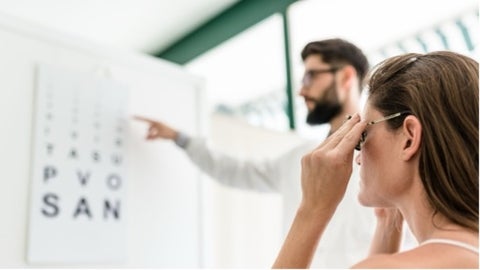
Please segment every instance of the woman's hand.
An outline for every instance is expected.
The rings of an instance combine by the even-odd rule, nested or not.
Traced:
[[[390,254],[398,252],[400,247],[402,237],[403,217],[400,211],[396,208],[375,208],[375,215],[377,219],[377,223],[375,232],[374,237],[371,244],[369,255],[384,254]]]
[[[302,158],[302,175],[301,182],[303,194],[302,202],[280,252],[272,268],[307,268],[310,264],[319,241],[338,204],[343,197],[352,171],[352,166],[354,149],[360,138],[361,134],[366,126],[366,122],[361,122],[357,114],[344,123],[340,129],[329,137],[324,143]]]
[[[360,122],[359,114],[355,114],[352,118],[348,120],[333,134],[329,137],[319,146],[310,153],[304,156],[302,160],[302,186],[303,198],[301,207],[317,211],[328,211],[333,213],[343,197],[352,172],[352,167],[354,148],[366,126],[365,122]]]
[[[389,224],[389,225],[397,227],[401,226],[403,221],[403,216],[400,211],[396,208],[388,208],[384,207],[386,208],[375,208],[375,215],[378,221],[387,225]]]

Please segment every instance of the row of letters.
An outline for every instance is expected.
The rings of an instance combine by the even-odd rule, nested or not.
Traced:
[[[55,218],[60,216],[62,212],[60,206],[62,202],[58,193],[52,192],[47,192],[42,197],[41,214],[48,218]],[[70,216],[74,219],[84,217],[89,220],[94,218],[94,214],[86,196],[80,196],[72,212],[65,214]],[[112,200],[104,199],[101,206],[103,210],[102,219],[119,220],[121,215],[121,204],[119,199]],[[48,165],[43,167],[43,179],[42,183],[47,187],[53,181],[57,181],[65,179],[63,175],[61,179],[59,176],[58,169],[54,166]],[[115,192],[121,188],[122,184],[122,179],[119,174],[114,173],[106,174],[105,183],[109,190]],[[79,184],[82,187],[86,187],[92,178],[92,171],[86,170],[76,170],[73,177]]]

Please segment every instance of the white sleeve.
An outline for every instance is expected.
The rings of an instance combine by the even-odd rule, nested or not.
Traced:
[[[275,169],[275,161],[271,160],[256,161],[252,160],[242,160],[216,151],[210,148],[204,139],[190,137],[184,149],[186,153],[192,161],[195,164],[204,172],[217,181],[222,184],[232,187],[263,192],[279,192],[280,188],[280,178],[277,174],[278,170]]]

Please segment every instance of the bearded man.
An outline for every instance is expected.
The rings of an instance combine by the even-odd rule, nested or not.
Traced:
[[[146,122],[149,126],[146,140],[167,139],[174,141],[200,169],[221,183],[231,187],[262,192],[272,192],[281,194],[283,201],[283,231],[285,236],[292,222],[301,199],[300,177],[302,156],[311,151],[321,142],[317,141],[308,141],[275,158],[261,161],[242,159],[227,155],[209,147],[204,139],[192,137],[161,122],[143,117],[137,116],[136,119]],[[360,49],[351,43],[341,39],[329,39],[309,43],[303,49],[301,55],[305,68],[302,84],[299,95],[303,97],[308,110],[307,123],[311,125],[330,124],[330,135],[337,130],[349,115],[359,112],[361,90],[369,67],[367,59]],[[368,249],[368,240],[372,238],[375,220],[372,211],[362,207],[356,200],[358,185],[354,180],[358,180],[358,169],[355,164],[351,182],[342,202],[337,209],[338,214],[334,216],[325,232],[312,264],[313,268],[346,268],[365,256],[364,251]]]

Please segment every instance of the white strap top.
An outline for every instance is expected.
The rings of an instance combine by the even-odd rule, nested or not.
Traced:
[[[478,247],[468,244],[458,241],[447,239],[436,238],[432,238],[421,243],[421,245],[424,245],[432,243],[446,244],[453,245],[459,247],[464,248],[475,253],[479,254],[479,250]]]

